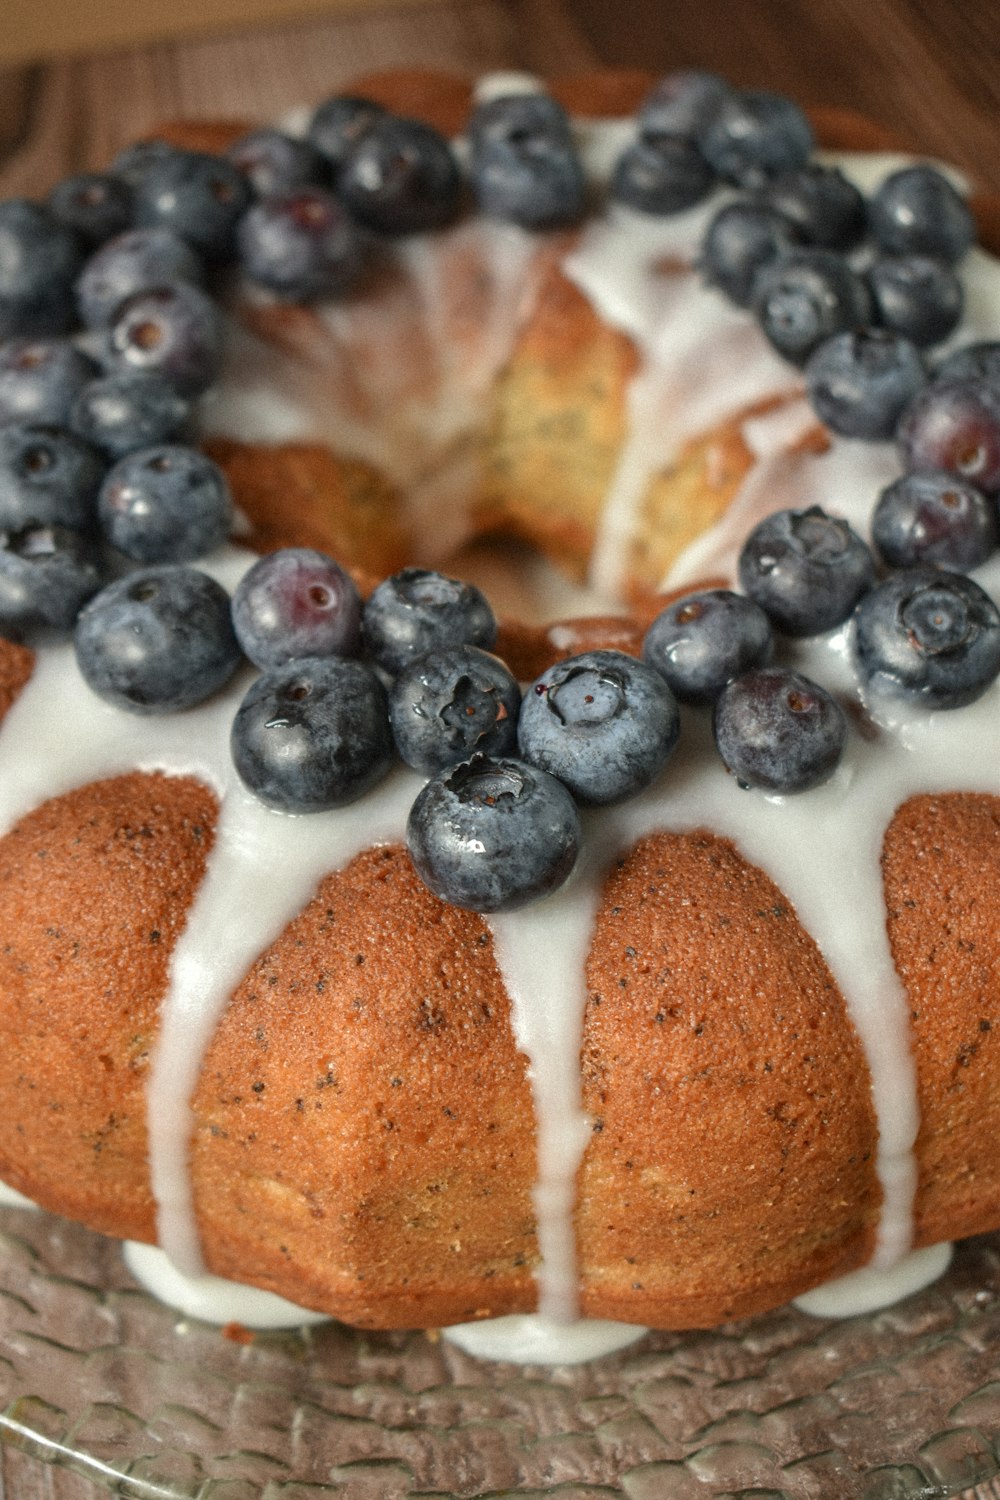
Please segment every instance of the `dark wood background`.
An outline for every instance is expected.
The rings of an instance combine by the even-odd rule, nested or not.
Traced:
[[[1000,186],[1000,9],[995,0],[769,0],[699,0],[695,3],[641,3],[614,5],[605,0],[574,0],[572,10],[584,35],[604,62],[664,68],[694,64],[713,68],[740,84],[771,87],[805,102],[849,106],[901,132],[921,150],[935,153],[977,175],[983,185]]]
[[[229,116],[271,119],[298,102],[315,103],[365,70],[401,65],[438,66],[473,74],[496,68],[522,68],[554,75],[604,64],[638,66],[658,70],[694,65],[716,69],[735,82],[770,86],[804,102],[850,106],[905,135],[917,148],[961,165],[980,185],[1000,190],[1000,10],[994,0],[689,0],[436,0],[425,5],[377,6],[276,28],[163,43],[0,71],[0,195],[44,192],[66,172],[101,166],[122,145],[169,117]],[[92,1500],[101,1492],[74,1473],[41,1465],[10,1449],[0,1460],[0,1500]],[[1000,1487],[990,1483],[967,1495],[1000,1500]]]
[[[38,192],[67,171],[102,165],[116,148],[167,116],[221,114],[272,118],[295,101],[317,101],[363,69],[409,63],[473,71],[512,66],[555,72],[572,71],[602,63],[663,69],[694,64],[717,69],[735,82],[766,84],[808,102],[851,106],[905,134],[917,149],[937,154],[966,169],[983,186],[1000,187],[1000,9],[993,0],[683,0],[441,0],[424,5],[376,6],[278,28],[153,45],[0,71],[0,192]]]

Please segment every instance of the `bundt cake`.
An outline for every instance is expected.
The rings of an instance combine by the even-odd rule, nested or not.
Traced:
[[[181,714],[128,714],[91,691],[66,642],[0,640],[0,1178],[44,1207],[140,1245],[159,1244],[182,1273],[230,1278],[364,1328],[433,1327],[528,1314],[684,1330],[755,1314],[852,1273],[919,1275],[941,1268],[943,1242],[1000,1226],[1000,1172],[992,1137],[1000,1121],[1000,799],[996,683],[961,710],[874,709],[856,690],[848,626],[786,643],[786,658],[849,705],[846,750],[830,780],[798,797],[747,790],[716,755],[707,714],[685,707],[680,742],[664,774],[628,801],[582,812],[585,842],[572,878],[542,902],[483,914],[439,899],[416,873],[403,835],[422,776],[401,765],[351,806],[293,818],[260,803],[234,774],[229,730],[248,675]],[[901,471],[893,444],[837,435],[815,417],[799,370],[695,268],[703,236],[724,195],[664,218],[625,205],[540,233],[467,212],[439,231],[379,240],[360,282],[347,296],[303,307],[243,281],[229,293],[225,370],[198,407],[205,447],[229,476],[241,536],[198,564],[232,591],[260,550],[301,545],[337,556],[364,588],[411,561],[487,578],[499,552],[512,605],[497,648],[523,680],[582,650],[640,651],[645,628],[676,590],[735,581],[741,542],[765,514],[822,505],[867,535],[873,500]],[[652,80],[608,73],[553,90],[571,112],[594,200],[635,132],[634,113]],[[396,73],[363,81],[355,93],[461,136],[473,95],[460,80]],[[867,191],[897,165],[882,133],[828,111],[814,120],[820,139]],[[979,248],[964,259],[963,344],[1000,335],[1000,267]],[[164,138],[220,150],[247,127],[182,127]],[[491,97],[524,89],[524,80],[501,79]],[[996,561],[975,575],[996,593]]]

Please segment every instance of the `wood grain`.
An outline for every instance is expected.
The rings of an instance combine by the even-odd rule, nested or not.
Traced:
[[[168,7],[155,0],[102,0],[97,7],[88,0],[5,0],[4,27],[0,29],[0,62],[14,63],[163,39],[193,34],[219,33],[255,23],[296,21],[312,14],[371,6],[374,0],[207,0],[172,0]],[[395,0],[395,4],[412,3],[423,4],[426,0]]]
[[[953,160],[984,186],[1000,187],[1000,36],[993,0],[969,0],[963,5],[937,5],[925,0],[772,0],[767,7],[733,7],[724,0],[704,0],[698,7],[657,5],[656,0],[634,0],[624,11],[599,0],[439,0],[427,4],[349,12],[277,27],[127,48],[0,72],[0,192],[40,192],[67,171],[103,165],[114,151],[167,116],[242,114],[269,120],[298,102],[315,102],[364,69],[403,63],[450,67],[469,72],[509,66],[568,71],[602,62],[662,69],[692,65],[714,67],[740,83],[768,83],[807,102],[848,105],[904,133],[919,149]]]
[[[597,55],[556,0],[447,0],[443,3],[350,13],[287,27],[125,49],[0,73],[0,194],[39,194],[68,172],[102,167],[121,146],[147,133],[163,119],[212,115],[272,120],[299,103],[316,103],[364,71],[400,65],[444,67],[471,74],[504,67],[567,72],[595,65]]]
[[[642,3],[629,6],[627,25],[607,0],[574,0],[574,14],[604,63],[642,65],[657,70],[694,66],[712,69],[743,85],[768,86],[810,104],[823,103],[850,107],[902,133],[916,148],[958,164],[984,186],[1000,189],[1000,32],[996,0],[965,0],[960,4],[915,0],[771,0],[765,5],[728,5],[719,0],[705,0],[697,6]]]

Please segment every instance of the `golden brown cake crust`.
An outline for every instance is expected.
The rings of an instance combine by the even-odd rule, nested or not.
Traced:
[[[92,784],[42,804],[0,842],[0,1097],[5,1102],[0,1123],[0,1178],[51,1209],[118,1236],[144,1239],[153,1237],[153,1205],[148,1181],[145,1086],[170,953],[203,876],[214,833],[216,805],[213,795],[196,780],[134,774]]]
[[[534,1305],[531,1100],[488,934],[480,918],[438,904],[415,877],[404,850],[379,849],[334,876],[244,979],[211,1047],[196,1098],[195,1190],[209,1265],[364,1326],[420,1325],[529,1309]],[[697,833],[655,835],[618,861],[605,890],[588,972],[583,1098],[596,1126],[582,1169],[578,1226],[586,1313],[684,1328],[750,1314],[863,1262],[870,1253],[879,1204],[867,1070],[843,1003],[818,952],[778,889],[723,839]],[[216,809],[212,795],[192,780],[134,775],[92,785],[44,805],[0,844],[0,927],[13,936],[0,956],[0,1095],[12,1102],[0,1138],[0,1175],[51,1208],[118,1235],[152,1237],[143,1088],[170,951],[204,868]],[[992,895],[1000,862],[1000,798],[916,797],[892,821],[884,859],[892,948],[911,999],[920,1106],[918,1243],[995,1227],[1000,1187],[992,1144],[996,1104],[990,1065],[1000,984],[1000,954]]]
[[[594,1121],[594,1133],[581,1170],[578,1217],[583,1313],[669,1327],[707,1326],[763,1310],[864,1262],[871,1254],[881,1195],[875,1172],[876,1126],[866,1062],[844,1002],[818,950],[781,892],[725,839],[697,832],[651,836],[618,861],[605,890],[587,971],[588,994],[583,1055],[584,1105]]]
[[[388,481],[371,466],[359,460],[334,456],[326,447],[308,442],[258,446],[219,437],[204,442],[204,449],[225,471],[235,502],[253,527],[246,542],[262,553],[290,545],[328,551],[374,579],[395,571],[407,562],[409,554],[400,520],[400,497]]]
[[[239,985],[207,1056],[195,1104],[197,1120],[193,1164],[196,1201],[210,1269],[241,1279],[251,1267],[257,1283],[358,1325],[423,1326],[534,1308],[535,1246],[531,1194],[536,1172],[530,1089],[510,1028],[509,1006],[483,919],[436,901],[416,877],[405,849],[373,849],[322,883],[316,897]]]
[[[996,1086],[1000,1039],[1000,798],[967,794],[915,797],[896,814],[886,836],[883,863],[891,950],[909,996],[921,1122],[917,1148],[920,1171],[915,1204],[916,1242],[924,1245],[1000,1227],[1000,1097]]]

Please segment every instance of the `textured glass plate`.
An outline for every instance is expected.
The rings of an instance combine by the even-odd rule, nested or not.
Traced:
[[[651,1335],[631,1349],[593,1365],[552,1371],[482,1364],[426,1334],[359,1334],[335,1325],[241,1341],[206,1325],[184,1322],[137,1290],[122,1266],[117,1246],[47,1215],[0,1209],[0,1436],[45,1460],[66,1464],[134,1500],[402,1500],[406,1497],[558,1496],[573,1500],[622,1495],[632,1500],[695,1500],[701,1495],[763,1500],[934,1500],[984,1484],[983,1494],[1000,1494],[989,1481],[1000,1472],[1000,1235],[961,1246],[947,1278],[892,1310],[842,1323],[812,1320],[790,1309],[707,1334]]]

